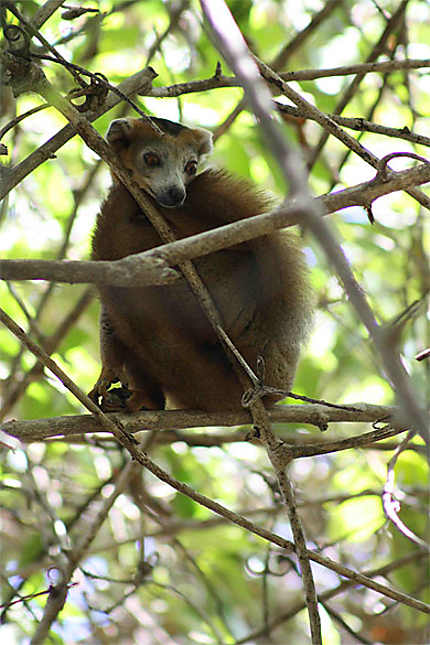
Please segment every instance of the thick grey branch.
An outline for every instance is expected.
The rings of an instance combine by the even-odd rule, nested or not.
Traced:
[[[207,232],[192,236],[113,262],[95,262],[32,260],[0,260],[0,279],[19,280],[40,279],[58,282],[77,283],[81,282],[114,284],[118,286],[162,284],[175,280],[176,272],[168,268],[186,260],[190,260],[272,232],[278,229],[292,226],[302,221],[302,209],[295,199],[291,199],[272,212],[222,226]],[[384,180],[377,176],[372,180],[352,187],[315,198],[314,202],[322,214],[328,214],[352,206],[362,206],[368,208],[378,197],[416,185],[422,184],[430,181],[430,165],[420,164],[414,168],[390,174],[388,179]]]
[[[242,409],[235,412],[209,413],[196,411],[178,410],[143,411],[136,413],[117,414],[108,416],[120,422],[127,432],[134,433],[144,430],[163,429],[181,429],[199,427],[235,426],[249,423],[250,419],[248,411]],[[286,423],[291,422],[312,424],[319,427],[322,423],[339,422],[373,422],[383,419],[394,425],[397,410],[391,407],[358,403],[346,408],[334,408],[318,404],[300,405],[276,406],[269,411],[271,421]],[[34,441],[56,436],[78,435],[93,432],[106,432],[106,428],[92,415],[53,417],[45,419],[14,420],[3,423],[1,429],[7,433],[23,441]]]
[[[32,23],[35,28],[39,29],[50,17],[64,2],[64,0],[48,0],[41,6],[40,6],[33,16]]]
[[[137,286],[160,285],[169,283],[175,280],[178,276],[176,271],[168,267],[166,261],[160,257],[127,256],[129,257],[110,262],[106,261],[34,260],[0,260],[0,279],[9,280],[49,280],[54,282],[111,284],[124,287],[132,285]]]

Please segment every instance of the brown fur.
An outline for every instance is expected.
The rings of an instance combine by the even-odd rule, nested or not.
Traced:
[[[130,409],[148,408],[179,407],[207,410],[239,409],[242,388],[211,327],[183,278],[170,286],[139,288],[100,287],[100,294],[103,308],[101,337],[103,369],[100,378],[91,394],[95,399],[104,396],[111,381],[119,380],[131,390],[132,395],[127,404]],[[258,355],[264,356],[266,370],[265,381],[267,385],[288,390],[292,384],[301,345],[308,329],[311,316],[310,292],[305,265],[295,237],[289,233],[275,233],[196,259],[195,265],[219,309],[226,331],[246,360],[254,370]],[[266,212],[271,206],[271,200],[248,183],[219,170],[207,170],[194,178],[187,188],[187,197],[181,207],[165,208],[152,201],[180,239],[230,222]],[[114,183],[98,217],[94,235],[92,257],[96,260],[113,260],[160,245],[161,240],[126,188],[121,183]],[[266,401],[273,404],[276,396]]]

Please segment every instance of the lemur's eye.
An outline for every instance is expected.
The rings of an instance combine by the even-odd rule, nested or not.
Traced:
[[[195,160],[191,160],[187,162],[185,166],[185,172],[189,175],[193,175],[196,173],[197,169],[197,161]]]
[[[143,156],[144,161],[148,167],[156,167],[160,165],[161,163],[160,157],[157,154],[149,152],[150,153],[145,153]]]

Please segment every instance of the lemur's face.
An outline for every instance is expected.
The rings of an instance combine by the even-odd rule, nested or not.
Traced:
[[[162,131],[159,135],[146,120],[126,118],[113,121],[110,125],[107,135],[107,140],[118,153],[123,165],[131,171],[133,177],[140,187],[146,191],[163,207],[178,208],[183,204],[186,196],[186,187],[195,176],[201,156],[212,150],[212,134],[204,129],[192,129],[164,119],[152,118]]]

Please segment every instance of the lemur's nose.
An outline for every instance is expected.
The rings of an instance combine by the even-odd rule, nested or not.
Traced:
[[[171,187],[168,191],[168,196],[170,201],[171,199],[171,202],[179,205],[180,204],[184,201],[185,197],[185,189],[181,188],[174,186],[175,187]]]
[[[186,193],[184,188],[176,186],[172,186],[160,195],[158,200],[161,205],[168,207],[180,207],[185,199]]]

